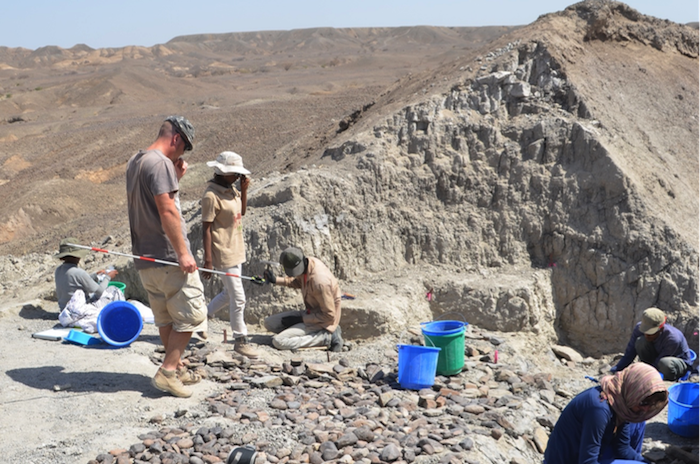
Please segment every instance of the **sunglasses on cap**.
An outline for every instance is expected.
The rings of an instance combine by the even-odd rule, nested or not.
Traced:
[[[187,119],[179,116],[169,116],[164,120],[170,123],[172,128],[182,139],[185,145],[185,151],[189,151],[193,150],[192,141],[194,138],[194,129]]]

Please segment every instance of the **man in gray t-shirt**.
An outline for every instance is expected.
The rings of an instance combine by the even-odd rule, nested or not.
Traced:
[[[181,215],[178,192],[179,186],[174,163],[159,150],[138,151],[129,163],[130,169],[127,173],[127,189],[129,196],[129,218],[131,230],[132,250],[134,255],[164,260],[180,262],[178,255],[166,233],[155,198],[160,195],[166,195],[175,208],[168,220],[179,227],[179,233],[174,241],[189,250],[190,246],[187,234],[185,222]],[[162,265],[149,261],[135,260],[134,264],[137,270],[160,266]],[[186,266],[189,253],[182,252]],[[186,268],[182,268],[186,272],[193,272]]]
[[[180,116],[170,116],[163,122],[157,138],[149,148],[132,156],[127,165],[127,196],[133,255],[168,261],[177,261],[179,267],[169,266],[147,260],[135,259],[135,266],[139,273],[143,285],[149,296],[149,300],[165,351],[165,359],[152,381],[155,388],[180,397],[189,397],[193,393],[185,385],[197,383],[201,378],[196,372],[188,371],[181,359],[193,332],[207,330],[207,309],[196,263],[191,253],[185,223],[181,213],[178,195],[179,180],[187,171],[187,164],[181,156],[187,150],[191,150],[194,137],[194,129],[188,120]]]

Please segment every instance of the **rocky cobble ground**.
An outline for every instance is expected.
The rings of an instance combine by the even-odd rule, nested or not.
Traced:
[[[156,415],[148,421],[157,429],[138,437],[140,441],[127,448],[110,450],[96,456],[89,464],[194,464],[226,462],[231,450],[243,446],[253,447],[257,451],[256,464],[339,463],[377,464],[494,463],[524,464],[541,462],[549,432],[571,397],[594,384],[580,373],[580,368],[595,374],[607,370],[607,360],[584,359],[577,362],[567,359],[566,351],[556,350],[562,357],[548,356],[557,369],[572,369],[570,377],[563,379],[537,367],[506,338],[469,326],[465,345],[465,367],[459,375],[437,376],[433,387],[417,391],[403,389],[397,378],[398,355],[395,340],[365,344],[349,343],[341,355],[313,350],[296,351],[279,363],[240,357],[224,345],[209,341],[198,342],[184,355],[189,367],[225,388],[205,399],[209,417],[190,416],[186,410],[175,411],[172,416]],[[679,463],[688,461],[674,459],[653,437],[645,440],[644,453],[658,463]],[[689,439],[684,447],[675,450],[697,459],[697,443]],[[421,345],[421,337],[404,335],[398,341]],[[160,364],[164,351],[161,346],[150,356],[154,364]]]

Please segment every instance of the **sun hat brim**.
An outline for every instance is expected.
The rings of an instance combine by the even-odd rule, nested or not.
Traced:
[[[232,174],[236,174],[249,175],[250,171],[240,166],[236,166],[224,165],[216,161],[210,161],[206,163],[208,167],[213,167],[216,173],[222,175]]]

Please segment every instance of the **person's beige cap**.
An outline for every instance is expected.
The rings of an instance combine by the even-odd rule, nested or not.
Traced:
[[[652,307],[647,309],[643,312],[642,319],[640,327],[641,332],[648,335],[652,335],[659,331],[661,327],[665,324],[666,318],[664,312],[657,308]]]

